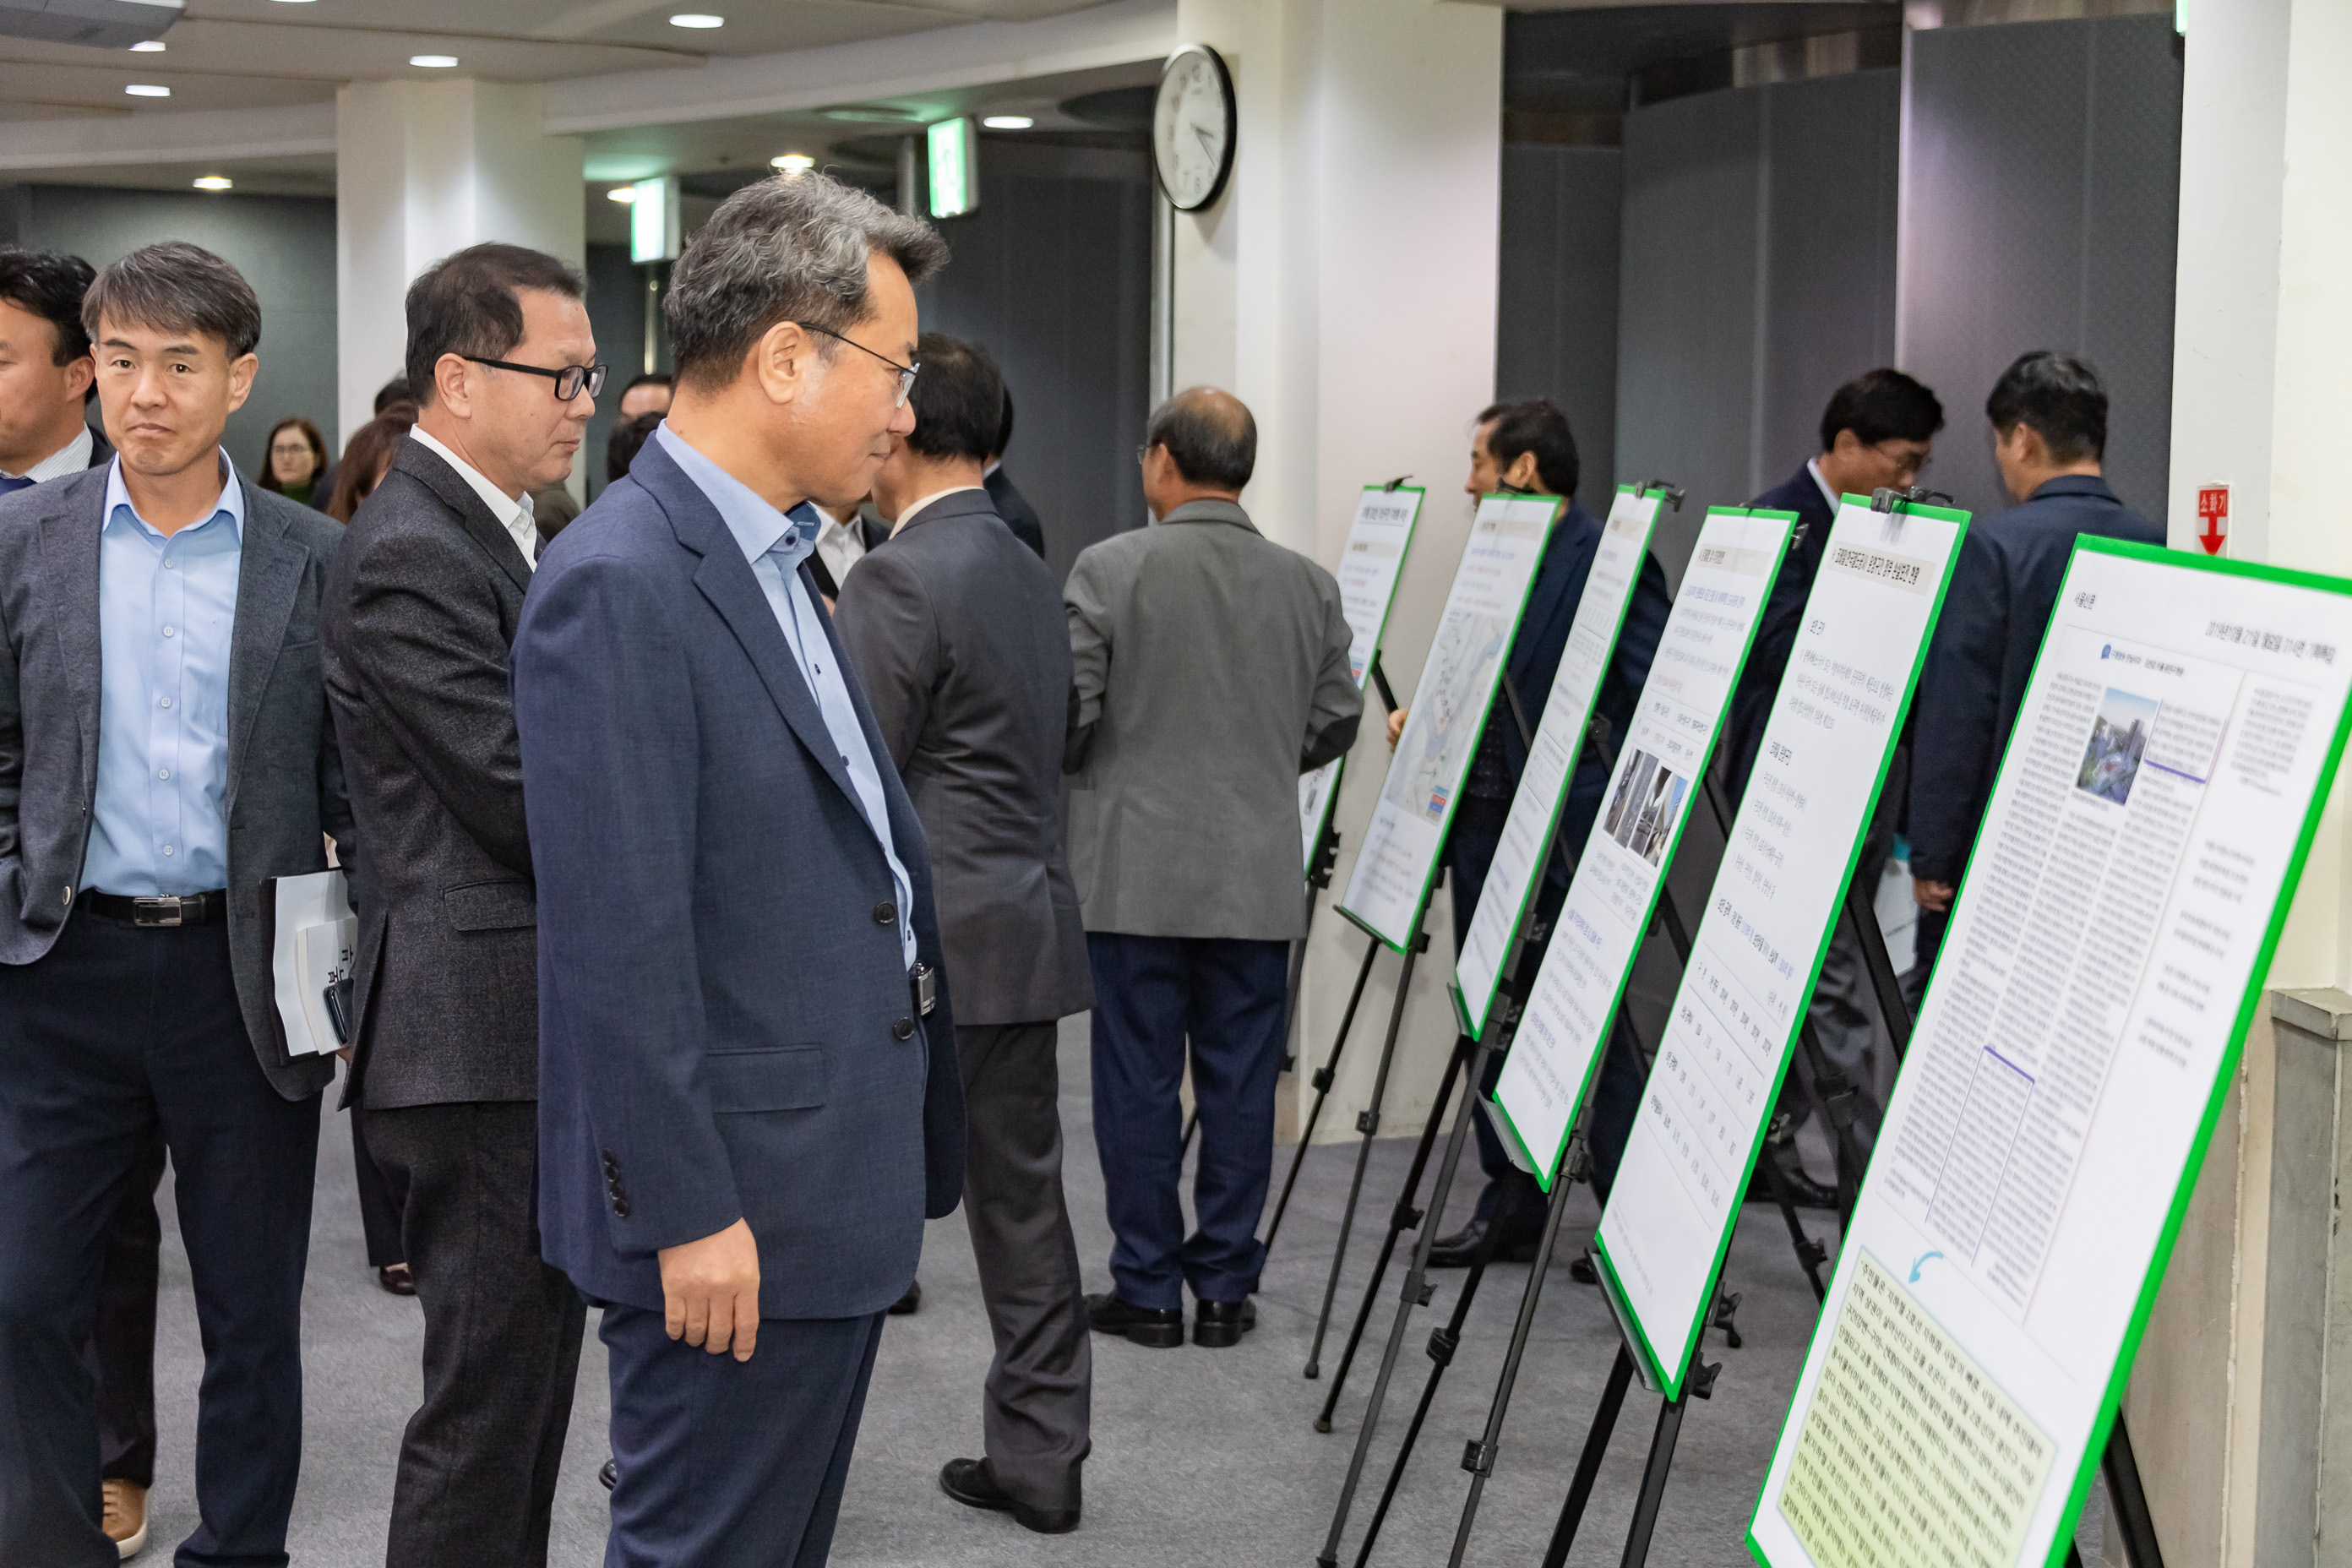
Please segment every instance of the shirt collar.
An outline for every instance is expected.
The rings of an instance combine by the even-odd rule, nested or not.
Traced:
[[[226,515],[230,532],[241,542],[245,515],[243,487],[233,463],[225,450],[219,451],[219,461],[224,479],[223,488],[214,511],[194,527],[207,526],[216,518]],[[160,539],[167,537],[140,514],[129,496],[121,477],[120,455],[108,463],[104,516],[110,524],[121,510],[127,510],[137,525]]]
[[[984,491],[983,485],[957,485],[936,490],[918,500],[899,513],[893,525],[893,530],[902,529],[916,516],[935,502],[948,496],[971,491]]]
[[[89,466],[94,448],[94,435],[86,424],[78,428],[78,434],[62,447],[30,467],[21,475],[8,475],[0,469],[0,478],[23,478],[40,483],[86,470]]]
[[[773,552],[790,573],[814,550],[824,519],[815,507],[804,500],[787,513],[782,513],[681,437],[675,436],[666,420],[654,431],[654,438],[711,502],[748,562],[754,562]]]
[[[1805,467],[1828,505],[1833,517],[1841,509],[1841,499],[1829,484],[1822,474],[1816,458],[1808,458]]]
[[[2085,496],[2107,500],[2120,504],[2120,500],[2101,475],[2061,475],[2046,481],[2035,489],[2029,500],[2064,495]]]
[[[511,533],[520,533],[518,524],[530,521],[534,518],[532,499],[527,491],[520,498],[511,498],[447,447],[419,426],[410,428],[409,437],[447,463],[488,507],[496,521]],[[525,550],[527,562],[531,552]]]

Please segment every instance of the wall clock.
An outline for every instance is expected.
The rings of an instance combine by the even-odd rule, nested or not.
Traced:
[[[1164,66],[1154,110],[1153,142],[1156,172],[1162,191],[1178,210],[1195,211],[1212,205],[1222,194],[1232,172],[1236,141],[1236,109],[1232,78],[1221,56],[1209,46],[1190,43],[1174,51]]]

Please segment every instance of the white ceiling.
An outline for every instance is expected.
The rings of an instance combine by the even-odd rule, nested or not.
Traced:
[[[0,121],[210,110],[255,109],[331,100],[343,81],[441,75],[406,63],[413,54],[454,55],[463,74],[506,80],[545,80],[667,67],[695,67],[710,58],[756,55],[887,38],[970,23],[1033,21],[1087,9],[1102,0],[190,0],[184,18],[163,35],[164,52],[142,53],[0,37]],[[688,29],[669,25],[668,16],[690,9],[724,16],[719,29]],[[133,98],[123,89],[133,83],[169,87],[169,99]]]

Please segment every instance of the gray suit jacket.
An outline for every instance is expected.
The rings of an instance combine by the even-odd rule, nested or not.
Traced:
[[[1351,637],[1335,578],[1314,562],[1262,538],[1239,505],[1204,500],[1175,508],[1159,525],[1116,535],[1080,553],[1064,591],[1074,665],[1067,768],[1076,774],[1069,804],[1068,848],[1088,931],[1157,936],[1291,939],[1306,929],[1297,779],[1352,745],[1363,705],[1347,662]]]
[[[320,626],[326,690],[351,779],[353,814],[375,856],[352,891],[360,923],[354,1063],[344,1100],[374,1109],[472,1101],[525,1101],[537,1098],[537,922],[508,658],[531,573],[509,533],[451,465],[418,443],[403,438],[382,484],[358,509],[328,574]]]
[[[332,1078],[332,1058],[289,1058],[274,1002],[272,968],[262,901],[265,879],[326,869],[325,837],[331,834],[347,866],[356,858],[352,823],[319,668],[318,610],[326,569],[342,530],[330,518],[240,479],[246,512],[227,691],[229,752],[224,803],[228,841],[228,931],[237,994],[261,1068],[280,1094],[292,1100],[318,1092]],[[34,963],[51,949],[79,892],[95,796],[100,697],[100,548],[108,469],[100,467],[0,499],[0,963]]]
[[[836,626],[929,838],[942,941],[961,1024],[1002,1025],[1051,1020],[1091,1006],[1092,992],[1078,900],[1061,852],[1058,795],[1070,679],[1070,652],[1056,585],[1041,561],[1002,524],[983,489],[944,496],[908,521],[851,573],[835,606]]]

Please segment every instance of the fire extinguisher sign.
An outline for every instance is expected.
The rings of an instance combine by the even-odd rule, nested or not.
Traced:
[[[2200,487],[2198,493],[2199,540],[2209,555],[2221,554],[2229,534],[2230,518],[2230,495],[2227,484],[2207,484]]]

